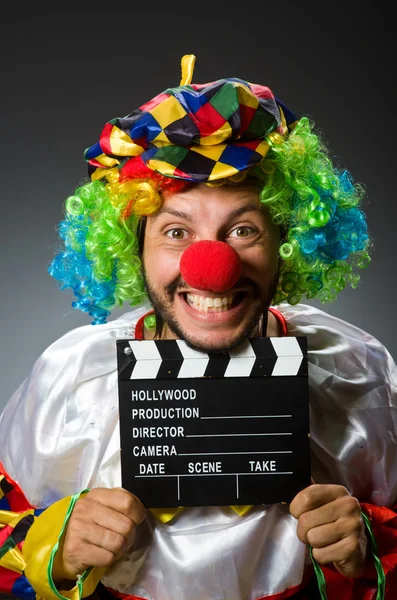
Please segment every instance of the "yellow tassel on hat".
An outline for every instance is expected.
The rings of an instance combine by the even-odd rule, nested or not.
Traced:
[[[182,76],[180,83],[181,86],[190,84],[192,80],[196,56],[192,54],[184,55],[181,60],[181,64]]]

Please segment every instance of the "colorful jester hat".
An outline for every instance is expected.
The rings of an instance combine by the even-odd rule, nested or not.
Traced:
[[[195,59],[195,55],[184,55],[181,62],[182,77],[180,86],[167,89],[125,117],[112,119],[104,126],[98,142],[86,150],[84,156],[89,165],[89,174],[92,180],[116,178],[127,162],[139,158],[145,166],[167,177],[197,182],[211,182],[235,175],[239,172],[259,165],[270,149],[265,137],[274,132],[284,135],[291,129],[297,117],[276,98],[268,87],[247,82],[237,78],[227,78],[204,84],[191,84]]]

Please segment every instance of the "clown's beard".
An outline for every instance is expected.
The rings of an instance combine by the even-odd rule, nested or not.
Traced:
[[[266,335],[267,321],[267,310],[270,305],[277,285],[278,275],[277,275],[269,288],[269,292],[268,297],[264,300],[260,299],[258,286],[254,282],[250,282],[254,292],[253,296],[256,298],[251,305],[246,328],[232,339],[226,345],[214,347],[213,345],[207,345],[204,340],[197,339],[190,335],[188,331],[182,328],[175,314],[173,307],[174,298],[178,288],[182,289],[187,287],[179,278],[166,287],[163,295],[159,294],[153,287],[144,273],[144,278],[147,294],[155,312],[157,321],[160,318],[178,338],[184,340],[188,346],[196,350],[207,352],[221,352],[226,351],[243,343],[247,338],[256,335]],[[163,324],[161,337],[165,336],[164,335],[165,328]],[[259,328],[260,321],[263,316],[261,327]],[[157,327],[156,334],[160,334]]]

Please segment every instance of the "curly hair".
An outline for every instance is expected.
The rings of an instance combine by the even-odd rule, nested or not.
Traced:
[[[360,277],[356,270],[368,266],[370,243],[365,215],[360,206],[365,193],[363,187],[355,182],[349,172],[334,167],[326,146],[314,129],[314,125],[306,116],[299,120],[290,134],[286,136],[271,132],[266,138],[270,148],[266,158],[255,168],[238,175],[235,181],[254,176],[261,182],[260,201],[269,209],[273,222],[282,226],[283,238],[279,249],[281,264],[277,290],[272,303],[276,305],[285,302],[294,305],[301,301],[302,297],[315,298],[322,302],[332,302],[346,285],[357,287]],[[145,299],[145,294],[138,240],[139,224],[142,216],[155,213],[161,207],[163,191],[175,192],[193,183],[166,177],[148,168],[137,158],[128,160],[118,174],[111,173],[105,180],[83,183],[65,202],[65,218],[59,225],[59,234],[64,246],[49,266],[49,273],[59,281],[61,289],[71,288],[75,297],[72,306],[88,313],[93,317],[93,324],[105,323],[113,307],[120,306],[125,302],[134,305]]]

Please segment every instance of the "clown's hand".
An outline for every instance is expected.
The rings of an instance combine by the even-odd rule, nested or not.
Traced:
[[[57,583],[76,580],[77,576],[90,567],[108,567],[121,557],[133,543],[136,525],[142,522],[145,517],[145,508],[137,497],[122,488],[107,489],[102,487],[91,490],[86,496],[79,499],[76,503],[69,521],[63,542],[56,555],[53,567],[53,580]]]
[[[290,505],[290,513],[298,520],[297,531],[298,538],[304,543],[312,546],[313,556],[318,563],[322,565],[333,563],[336,569],[346,577],[357,577],[361,575],[364,569],[367,551],[367,541],[365,533],[365,526],[362,518],[360,505],[357,499],[351,496],[344,486],[336,485],[325,485],[315,484],[306,488],[297,494]]]

